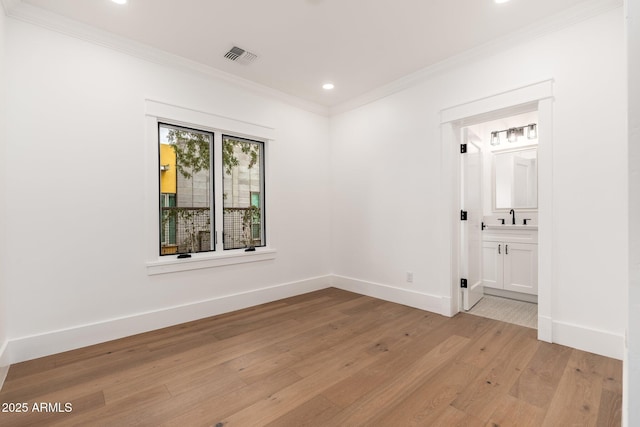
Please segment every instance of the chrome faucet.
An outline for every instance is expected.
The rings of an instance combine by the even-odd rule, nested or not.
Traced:
[[[512,215],[512,225],[515,225],[516,224],[515,219],[515,213],[514,209],[511,209],[509,213]]]

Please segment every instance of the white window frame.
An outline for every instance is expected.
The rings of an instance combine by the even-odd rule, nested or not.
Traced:
[[[221,153],[223,134],[236,136],[264,142],[264,192],[269,193],[269,146],[275,139],[275,129],[271,127],[226,117],[220,115],[147,99],[145,103],[146,127],[145,148],[147,161],[145,171],[147,195],[146,200],[146,248],[147,258],[146,267],[148,275],[170,273],[275,259],[277,251],[271,246],[272,236],[266,214],[265,217],[264,230],[269,239],[264,247],[258,247],[252,252],[246,252],[242,249],[193,253],[190,258],[179,259],[175,256],[160,256],[158,249],[160,238],[160,222],[158,212],[160,197],[158,174],[159,145],[158,140],[158,124],[162,123],[206,131],[214,133],[213,153]],[[213,182],[216,207],[220,204],[223,191],[223,181],[215,176]],[[223,214],[215,215],[215,228],[219,245],[223,240]],[[214,155],[214,171],[222,171],[222,155]],[[269,214],[268,198],[264,194],[265,213]]]

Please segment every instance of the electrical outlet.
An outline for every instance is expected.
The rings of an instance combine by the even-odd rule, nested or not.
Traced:
[[[411,283],[413,282],[413,272],[408,272],[410,271],[406,272],[406,282]]]

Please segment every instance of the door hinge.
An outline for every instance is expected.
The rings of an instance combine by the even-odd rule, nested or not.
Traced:
[[[467,219],[467,211],[461,210],[460,216],[460,220],[462,221],[466,221]]]
[[[460,153],[466,153],[467,151],[467,144],[465,143],[466,144],[461,144],[460,147]]]
[[[466,290],[467,286],[467,279],[463,278],[460,279],[460,284],[461,288],[465,288]]]

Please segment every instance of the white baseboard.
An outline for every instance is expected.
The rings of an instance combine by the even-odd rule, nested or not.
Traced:
[[[0,390],[2,390],[3,385],[9,370],[9,366],[10,364],[7,357],[8,353],[7,351],[8,343],[6,340],[0,347]]]
[[[372,297],[420,309],[450,317],[456,313],[451,313],[451,298],[431,295],[419,292],[377,283],[370,282],[342,276],[333,275],[331,284],[337,288]]]
[[[553,322],[551,318],[546,316],[538,315],[538,339],[542,341],[549,342],[549,343],[553,342]]]
[[[0,391],[1,391],[3,386],[9,370],[9,366],[3,366],[5,367],[0,367]]]
[[[8,356],[8,341],[6,341],[1,344],[0,345],[0,367],[4,366],[8,366],[10,364]]]
[[[578,325],[557,321],[553,321],[553,335],[552,342],[585,351],[620,360],[624,359],[624,336],[607,331],[599,330]]]
[[[278,285],[192,303],[74,327],[62,330],[56,330],[36,335],[12,339],[0,346],[0,388],[5,378],[9,365],[36,358],[58,353],[182,323],[200,319],[327,288],[331,286],[356,293],[401,304],[450,317],[454,315],[450,297],[432,295],[410,290],[337,275],[327,275]],[[539,340],[551,342],[618,359],[624,358],[624,336],[612,333],[563,322],[554,321],[550,318],[539,316]]]
[[[297,281],[192,303],[133,315],[75,327],[62,330],[56,330],[36,335],[9,340],[3,361],[8,365],[116,339],[225,313],[330,287],[331,276],[323,276],[303,280]]]
[[[485,286],[484,289],[484,294],[487,295],[497,296],[503,298],[513,299],[514,300],[528,302],[538,304],[538,296],[519,292],[515,292],[501,289],[492,288]]]

